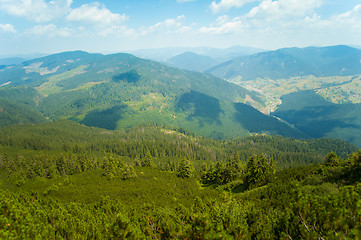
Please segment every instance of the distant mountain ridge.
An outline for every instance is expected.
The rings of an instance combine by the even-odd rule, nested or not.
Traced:
[[[207,56],[201,55],[191,52],[185,52],[183,53],[175,56],[169,59],[165,62],[167,65],[183,69],[202,72],[212,66],[217,65],[218,61],[212,58]]]
[[[10,57],[8,58],[0,58],[0,65],[14,65],[19,64],[25,61],[26,61],[26,59],[17,57]]]
[[[157,61],[164,62],[173,57],[186,52],[191,52],[196,54],[210,57],[214,59],[220,63],[232,59],[236,57],[249,55],[257,53],[266,51],[265,49],[261,49],[252,47],[242,46],[231,46],[233,47],[223,48],[201,47],[173,47],[154,49],[144,49],[129,51],[129,53],[133,54],[138,57],[150,59]]]
[[[261,78],[277,79],[311,75],[318,77],[333,76],[343,76],[361,74],[361,50],[343,45],[337,45],[339,46],[321,47],[293,48],[285,48],[273,51],[258,53],[248,56],[235,58],[229,61],[216,66],[205,71],[219,77],[230,79],[240,77],[244,80],[249,80]]]

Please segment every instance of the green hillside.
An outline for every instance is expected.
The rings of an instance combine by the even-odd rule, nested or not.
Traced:
[[[113,54],[109,55],[91,54],[79,51],[56,54],[32,60],[0,72],[0,83],[9,83],[0,89],[6,98],[33,106],[35,110],[51,120],[64,119],[70,119],[90,126],[94,126],[112,130],[129,128],[144,123],[156,123],[174,127],[187,129],[195,133],[214,138],[223,138],[249,135],[249,133],[269,133],[301,138],[306,136],[292,127],[272,118],[262,117],[271,120],[268,124],[263,123],[262,127],[253,126],[249,128],[245,125],[245,121],[237,119],[237,114],[245,115],[233,103],[247,104],[257,108],[265,107],[265,101],[262,95],[218,78],[211,75],[172,68],[153,61],[138,58],[128,54]],[[262,114],[252,110],[247,122],[258,119]],[[11,93],[22,91],[27,99],[15,99]]]
[[[6,99],[0,98],[0,126],[8,126],[16,124],[36,123],[40,123],[46,121],[46,120],[39,111],[31,109],[28,108],[28,106],[19,104],[8,100]]]

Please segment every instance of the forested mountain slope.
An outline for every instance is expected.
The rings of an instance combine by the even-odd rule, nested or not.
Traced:
[[[22,149],[37,150],[65,151],[83,153],[102,153],[106,152],[132,158],[143,158],[148,151],[153,157],[160,158],[169,156],[180,157],[187,156],[194,160],[199,160],[210,162],[225,161],[232,152],[239,151],[241,160],[245,161],[254,154],[267,153],[272,156],[280,168],[291,166],[296,166],[311,163],[321,162],[325,154],[332,150],[342,157],[346,157],[350,152],[358,151],[356,147],[344,141],[328,139],[318,139],[300,140],[278,136],[259,135],[225,140],[219,140],[201,137],[193,134],[186,130],[146,124],[125,130],[108,130],[100,128],[89,127],[67,120],[63,120],[49,123],[17,125],[1,128],[0,137],[0,145]]]
[[[200,137],[181,130],[145,125],[123,131],[114,131],[83,126],[69,120],[35,125],[12,126],[0,129],[0,222],[0,239],[46,239],[50,238],[67,239],[111,239],[115,238],[132,239],[223,239],[270,239],[297,238],[313,239],[321,237],[325,239],[344,237],[357,239],[361,224],[359,214],[361,152],[357,152],[355,147],[343,141],[322,139],[316,140],[297,140],[273,136],[252,136],[247,138],[222,141]]]
[[[27,61],[19,65],[8,67],[0,71],[0,95],[11,102],[26,104],[33,107],[34,111],[52,120],[67,118],[89,125],[110,129],[117,129],[128,128],[144,122],[153,122],[187,129],[196,133],[217,138],[240,136],[245,136],[252,132],[278,134],[291,137],[308,137],[300,131],[271,117],[263,116],[259,111],[249,111],[246,121],[257,124],[256,119],[263,118],[271,120],[269,126],[265,124],[248,128],[244,123],[245,119],[240,120],[239,116],[244,115],[241,108],[235,107],[234,103],[251,105],[257,108],[265,104],[263,95],[256,93],[208,74],[192,72],[169,67],[153,61],[141,59],[128,54],[114,54],[110,55],[92,54],[80,51],[61,53]]]

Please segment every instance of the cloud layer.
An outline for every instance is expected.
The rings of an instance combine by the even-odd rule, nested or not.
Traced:
[[[48,2],[42,0],[0,0],[0,9],[9,14],[14,16],[27,18],[29,21],[42,22],[46,22],[62,16],[67,13],[70,9],[70,5],[72,4],[72,0],[55,0]]]
[[[115,46],[131,46],[126,48],[138,48],[191,45],[199,45],[223,47],[234,45],[246,45],[264,48],[277,48],[285,46],[326,45],[337,44],[355,44],[361,41],[361,4],[356,0],[340,3],[330,0],[208,0],[208,2],[199,0],[175,0],[157,3],[159,8],[166,7],[173,9],[162,9],[158,12],[135,4],[128,6],[124,3],[113,4],[112,9],[100,2],[88,2],[84,4],[77,4],[72,0],[0,0],[0,40],[10,42],[17,39],[33,39],[36,43],[50,39],[57,39],[60,45],[67,41],[69,47],[74,43],[84,46],[104,46],[110,49]],[[325,9],[335,6],[333,12],[325,15]],[[142,12],[134,15],[134,11]],[[337,5],[344,8],[337,9]]]

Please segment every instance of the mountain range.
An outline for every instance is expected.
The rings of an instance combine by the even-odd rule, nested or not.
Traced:
[[[4,126],[19,123],[37,123],[62,119],[70,119],[86,125],[110,129],[126,129],[142,123],[154,123],[188,130],[201,135],[220,139],[254,134],[273,134],[297,138],[320,137],[340,138],[361,147],[361,140],[358,134],[361,130],[361,120],[358,115],[361,101],[361,85],[360,50],[345,46],[332,46],[332,47],[289,48],[266,52],[236,58],[203,73],[195,71],[206,68],[215,59],[194,53],[186,52],[170,59],[177,68],[124,53],[104,55],[77,51],[55,54],[23,62],[17,65],[7,66],[0,71],[0,125]],[[209,74],[215,74],[225,79]]]
[[[262,52],[247,56],[238,57],[211,68],[205,71],[219,77],[230,79],[239,77],[243,80],[251,80],[259,78],[280,79],[293,77],[313,75],[317,77],[338,76],[343,76],[361,74],[361,50],[347,46],[339,45],[340,46],[318,47],[296,48],[285,48],[273,51]]]
[[[143,49],[139,50],[129,51],[128,52],[142,58],[150,59],[155,61],[162,62],[166,62],[170,59],[174,57],[183,53],[190,52],[197,54],[197,55],[206,56],[216,60],[219,63],[221,63],[232,59],[236,57],[249,55],[257,53],[267,51],[262,49],[244,46],[231,46],[233,47],[225,48],[199,47],[173,47],[153,49]]]
[[[361,50],[347,46],[341,45],[337,46],[298,48],[286,48],[273,51],[258,53],[248,56],[239,57],[204,71],[213,74],[251,90],[257,91],[267,98],[266,107],[262,112],[267,112],[287,122],[312,137],[326,137],[339,138],[361,146],[361,120],[358,113],[360,108],[361,98]]]
[[[263,114],[254,108],[265,105],[264,97],[260,94],[208,74],[194,72],[173,68],[154,61],[142,59],[129,54],[113,54],[109,55],[91,54],[79,51],[55,54],[31,60],[15,66],[10,66],[0,71],[0,98],[3,102],[0,114],[8,116],[11,111],[21,111],[25,108],[29,110],[33,117],[23,114],[13,114],[13,123],[39,122],[38,116],[43,116],[43,121],[67,118],[91,126],[95,126],[110,129],[125,129],[146,122],[150,122],[183,128],[202,135],[217,138],[244,136],[251,132],[260,133],[276,134],[293,137],[307,137],[302,132],[272,117]],[[9,125],[9,120],[0,125]]]
[[[230,82],[209,74],[178,69],[127,54],[103,55],[76,51],[56,54],[5,67],[0,72],[0,223],[0,239],[302,239],[333,239],[338,238],[357,239],[361,230],[360,207],[361,151],[354,145],[338,139],[326,139],[322,137],[343,138],[355,144],[360,140],[360,105],[355,98],[343,98],[331,93],[346,86],[354,86],[351,91],[356,91],[361,76],[297,77],[279,80],[263,79]],[[256,110],[268,107],[271,93],[281,100],[270,116]],[[344,95],[352,96],[351,92],[344,91]],[[310,137],[318,139],[294,139]]]

